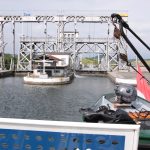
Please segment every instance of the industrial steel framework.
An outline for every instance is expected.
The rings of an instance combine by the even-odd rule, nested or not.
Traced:
[[[115,39],[110,33],[110,29],[111,21],[110,16],[76,16],[72,15],[70,16],[60,15],[55,16],[0,16],[0,68],[4,69],[4,50],[5,46],[4,37],[4,25],[7,23],[12,23],[13,27],[13,53],[15,58],[15,24],[24,22],[29,23],[44,23],[44,31],[45,37],[40,38],[34,37],[28,37],[24,36],[20,37],[20,49],[18,54],[18,58],[17,71],[31,71],[33,68],[32,61],[36,55],[41,54],[48,52],[70,52],[73,59],[74,65],[74,69],[82,69],[79,67],[80,63],[81,55],[86,53],[90,53],[97,54],[99,64],[101,65],[96,69],[100,70],[111,71],[118,69],[126,69],[126,65],[120,60],[119,55],[120,51],[127,54],[127,50],[126,45],[122,39],[121,45],[119,40]],[[108,36],[105,38],[97,38],[93,39],[87,38],[79,38],[79,33],[77,32],[76,25],[79,23],[97,23],[102,24],[104,23],[108,25]],[[47,26],[48,22],[56,24],[57,28],[57,33],[56,37],[49,37],[47,33]],[[74,32],[65,32],[65,25],[73,22],[74,26]],[[14,70],[16,69],[14,64]],[[126,14],[124,17],[127,18]]]

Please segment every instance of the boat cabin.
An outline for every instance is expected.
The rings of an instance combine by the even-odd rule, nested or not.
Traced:
[[[44,73],[48,75],[48,77],[60,77],[67,76],[71,70],[71,63],[72,65],[71,61],[71,57],[70,54],[66,53],[46,53],[45,55],[39,56],[38,57],[34,59],[34,73],[36,74],[41,73],[45,74]]]

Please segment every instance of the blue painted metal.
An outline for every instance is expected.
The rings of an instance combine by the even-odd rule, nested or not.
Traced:
[[[0,150],[124,150],[125,140],[125,136],[113,135],[107,135],[91,134],[71,133],[58,132],[38,131],[20,130],[4,129],[0,129]]]

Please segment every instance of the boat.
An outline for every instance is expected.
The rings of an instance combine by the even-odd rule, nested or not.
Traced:
[[[108,124],[106,123],[119,124],[126,124],[130,125],[133,124],[137,124],[141,126],[140,130],[139,141],[139,148],[142,147],[150,148],[150,102],[138,96],[137,97],[137,92],[134,86],[125,84],[121,84],[116,86],[115,91],[114,93],[109,93],[104,95],[93,105],[87,108],[82,108],[79,110],[82,115],[83,120],[84,122],[101,123]]]
[[[137,97],[135,100],[136,101],[132,103],[132,109],[134,112],[133,114],[131,111],[131,113],[126,109],[125,108],[126,115],[133,119],[140,120],[134,123],[140,123],[141,127],[139,139],[140,139],[139,144],[139,146],[141,150],[146,149],[150,149],[150,121],[149,117],[150,111],[150,102],[149,104],[150,98],[150,88],[148,83],[150,83],[150,81],[145,77],[139,71],[133,67],[131,63],[129,62],[126,54],[124,54],[120,53],[120,59],[126,62],[127,66],[131,67],[134,71],[138,73],[140,78],[137,79],[137,92],[139,96],[139,94],[140,92],[140,96],[145,97],[145,99],[143,99],[138,96]],[[124,30],[129,31],[142,45],[148,50],[150,50],[150,47],[136,34],[122,18],[119,14],[115,14],[115,13],[111,15],[112,22],[114,26],[114,37],[119,40],[122,38],[123,38],[137,57],[147,70],[150,74],[150,67],[142,56],[137,49],[130,40],[127,36]],[[137,111],[133,109],[135,108],[139,112],[135,112]],[[124,79],[123,81],[120,82],[124,82]],[[130,111],[131,109],[131,108],[129,109]],[[140,89],[139,87],[140,84]]]
[[[24,77],[24,83],[29,84],[33,84],[50,85],[54,85],[71,83],[74,77],[74,75],[71,62],[70,54],[68,53],[58,53],[54,52],[56,53],[47,53],[43,55],[37,56],[33,59],[34,68],[32,73],[28,73],[28,75]]]

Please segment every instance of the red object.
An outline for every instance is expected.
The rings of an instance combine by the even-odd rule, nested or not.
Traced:
[[[138,95],[149,101],[150,101],[150,87],[147,82],[144,78],[139,64],[138,65],[138,72],[139,72],[136,77],[137,83],[137,89]]]

